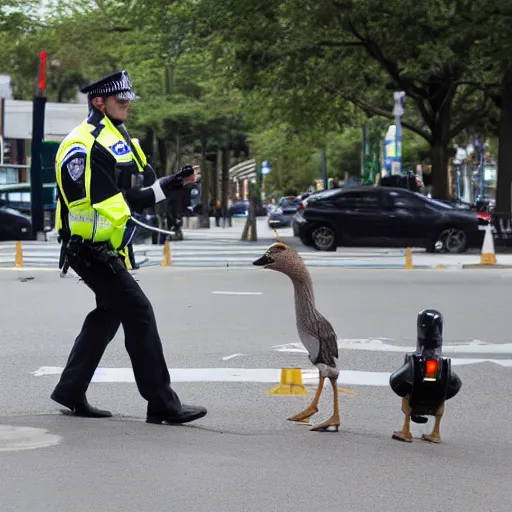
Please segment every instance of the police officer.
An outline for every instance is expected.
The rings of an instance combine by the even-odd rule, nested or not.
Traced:
[[[148,403],[146,421],[150,423],[186,423],[205,416],[207,411],[203,407],[184,405],[170,385],[170,379],[151,303],[129,272],[130,266],[127,248],[133,238],[136,227],[131,218],[131,211],[139,212],[166,199],[172,191],[194,182],[196,178],[193,166],[185,166],[176,174],[158,179],[148,163],[138,141],[130,138],[124,126],[131,101],[138,98],[132,89],[130,78],[126,71],[119,71],[85,87],[82,92],[87,94],[90,108],[89,116],[62,141],[56,156],[56,176],[58,187],[58,210],[57,229],[62,240],[69,265],[95,294],[97,306],[87,316],[72,349],[60,379],[51,396],[54,401],[72,410],[76,415],[88,417],[111,417],[111,412],[95,408],[88,403],[86,393],[89,384],[107,346],[122,324],[125,335],[125,345],[131,360],[138,391]]]

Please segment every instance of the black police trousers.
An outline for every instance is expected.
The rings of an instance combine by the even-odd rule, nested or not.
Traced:
[[[87,264],[78,257],[69,260],[71,267],[95,294],[97,307],[88,314],[71,351],[65,368],[55,389],[56,393],[71,400],[80,400],[84,397],[90,382],[107,346],[122,324],[125,335],[125,345],[130,358],[137,386],[142,397],[148,401],[147,414],[169,413],[176,414],[182,409],[179,397],[171,388],[169,375],[151,303],[119,257],[114,257],[108,262],[92,260]]]

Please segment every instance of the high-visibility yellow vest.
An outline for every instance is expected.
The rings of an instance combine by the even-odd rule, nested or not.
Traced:
[[[114,250],[125,255],[124,249],[129,241],[125,239],[126,225],[131,216],[131,211],[121,192],[114,195],[96,204],[91,204],[90,196],[91,174],[91,150],[94,143],[99,144],[115,158],[117,164],[135,163],[139,172],[143,174],[147,161],[137,139],[131,139],[137,155],[133,153],[118,130],[107,117],[103,116],[99,123],[104,126],[99,131],[97,125],[90,124],[87,118],[69,134],[60,144],[56,157],[56,179],[60,194],[56,208],[56,231],[62,230],[61,210],[62,206],[59,201],[64,201],[68,211],[68,222],[70,234],[81,236],[83,240],[94,242],[109,242]],[[65,158],[69,158],[70,153],[77,144],[85,147],[87,156],[84,170],[85,198],[70,202],[65,195],[62,185],[62,167]]]

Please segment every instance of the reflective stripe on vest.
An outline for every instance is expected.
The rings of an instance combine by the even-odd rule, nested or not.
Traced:
[[[56,179],[69,212],[68,216],[71,235],[79,235],[85,240],[89,240],[93,242],[110,242],[115,251],[121,249],[131,240],[124,240],[127,220],[131,217],[131,212],[121,192],[99,203],[91,205],[90,200],[91,168],[90,160],[92,147],[95,141],[106,149],[116,160],[118,164],[125,164],[135,162],[139,171],[143,173],[147,160],[137,141],[134,145],[138,158],[135,158],[131,150],[115,127],[107,117],[103,117],[100,122],[104,127],[96,138],[91,133],[98,129],[86,120],[77,127],[62,141],[56,156]],[[78,144],[86,147],[87,155],[84,175],[86,198],[71,202],[68,201],[62,189],[61,170],[64,159],[69,153],[73,146]]]

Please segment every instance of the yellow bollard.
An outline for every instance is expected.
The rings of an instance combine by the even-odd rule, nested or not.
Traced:
[[[406,248],[405,263],[405,269],[414,269],[412,259],[412,251],[410,247]]]
[[[21,241],[17,241],[16,244],[15,264],[16,268],[23,268],[23,254],[22,245]]]
[[[281,371],[281,380],[280,384],[265,392],[265,394],[274,395],[305,395],[309,393],[304,386],[302,380],[302,370],[299,368],[283,368]]]
[[[161,266],[171,266],[171,258],[170,241],[166,240],[164,244],[163,255],[163,261]]]

